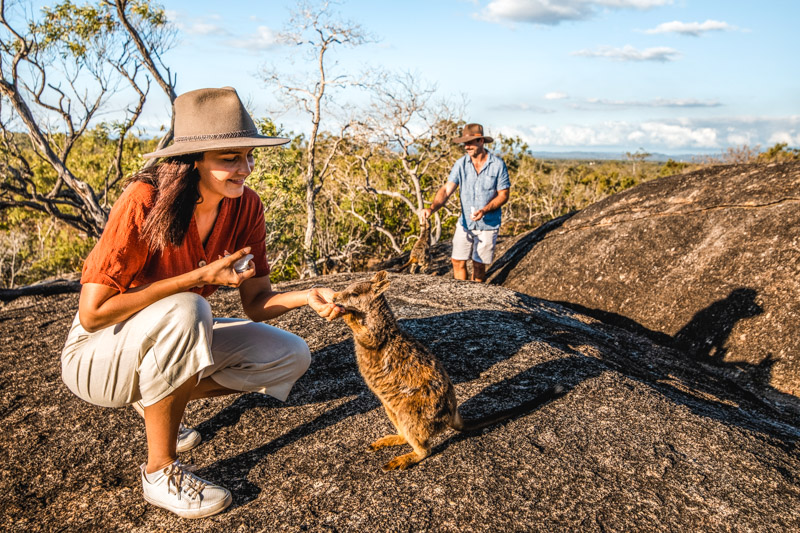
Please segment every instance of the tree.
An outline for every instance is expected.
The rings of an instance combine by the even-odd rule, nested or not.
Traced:
[[[150,74],[166,95],[172,106],[177,96],[175,89],[177,80],[168,67],[162,60],[162,53],[170,48],[174,35],[173,30],[168,26],[163,9],[154,9],[146,1],[136,0],[115,0],[114,5],[118,19],[137,51],[139,58]],[[170,126],[157,145],[156,150],[164,148],[172,141],[174,134],[174,113],[171,113],[171,119]],[[144,164],[145,169],[158,163],[156,158],[151,158]]]
[[[305,161],[305,189],[306,225],[303,243],[303,267],[302,277],[318,276],[313,245],[317,221],[315,201],[330,171],[330,163],[342,142],[334,142],[325,154],[318,153],[318,137],[326,106],[333,90],[360,84],[358,80],[343,74],[332,76],[328,73],[329,54],[334,47],[351,47],[366,43],[370,39],[359,25],[352,22],[340,22],[331,8],[331,2],[326,1],[315,5],[302,1],[293,13],[288,26],[281,36],[283,42],[294,45],[314,61],[315,69],[314,73],[296,75],[279,72],[271,66],[262,70],[262,79],[278,92],[286,103],[307,113],[310,117],[311,127],[306,146]],[[339,140],[343,139],[345,128],[343,128]]]
[[[632,175],[635,176],[637,169],[637,165],[643,162],[652,155],[644,150],[643,148],[639,148],[636,152],[626,152],[626,156],[628,160],[632,162]]]
[[[373,179],[373,174],[367,160],[369,154],[355,154],[363,175],[363,190],[369,194],[395,199],[408,209],[407,220],[414,219],[431,199],[449,172],[455,151],[452,139],[457,136],[458,128],[461,122],[459,114],[449,102],[433,102],[436,86],[426,85],[409,72],[399,75],[384,74],[383,81],[375,85],[372,109],[361,137],[372,140],[373,149],[381,152],[381,160],[393,160],[397,162],[397,172],[392,173],[390,169],[382,169],[381,175],[393,174],[387,183],[382,184]],[[433,243],[437,241],[441,233],[441,218],[436,213]],[[376,230],[386,233],[383,222],[375,217],[369,224]],[[447,207],[441,212],[450,213]],[[397,248],[393,238],[393,247]]]
[[[0,171],[0,209],[19,207],[48,214],[93,237],[99,236],[107,219],[107,202],[100,202],[99,187],[106,192],[120,181],[123,175],[121,161],[126,136],[138,119],[149,91],[150,79],[143,67],[142,57],[159,57],[171,44],[171,35],[163,11],[146,0],[119,0],[115,3],[104,1],[79,7],[67,0],[34,15],[31,6],[0,0]],[[122,118],[108,125],[118,138],[117,149],[103,183],[92,183],[78,177],[71,167],[71,153],[79,139],[84,136],[114,95],[128,87],[137,95],[137,103],[124,109]],[[39,161],[44,161],[49,170],[38,170]],[[124,24],[114,16],[124,14]]]

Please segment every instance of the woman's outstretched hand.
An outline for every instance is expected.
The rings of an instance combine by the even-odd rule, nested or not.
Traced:
[[[344,314],[345,310],[340,306],[333,303],[333,299],[334,291],[331,289],[322,287],[322,288],[317,287],[309,290],[307,297],[307,304],[322,317],[329,321],[333,320]]]

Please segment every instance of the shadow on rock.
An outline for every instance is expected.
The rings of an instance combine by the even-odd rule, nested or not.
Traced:
[[[487,371],[515,356],[526,344],[537,343],[563,354],[560,358],[531,365],[521,371],[504,369],[505,376],[464,400],[459,407],[464,417],[477,418],[519,404],[557,383],[563,385],[567,394],[580,383],[611,369],[644,383],[696,413],[750,431],[777,434],[774,427],[758,426],[751,416],[740,412],[740,404],[747,403],[750,410],[767,409],[766,403],[722,377],[710,375],[693,359],[683,360],[670,348],[658,348],[666,354],[653,369],[645,359],[652,355],[637,339],[612,328],[594,327],[586,332],[556,330],[535,320],[526,323],[517,312],[471,310],[424,318],[399,320],[401,326],[427,346],[442,361],[454,384],[470,384],[487,379]],[[285,433],[257,447],[218,462],[203,471],[224,483],[238,483],[235,506],[242,506],[258,498],[262,488],[248,480],[252,470],[269,456],[315,433],[380,408],[380,403],[364,383],[356,367],[352,339],[322,347],[312,353],[313,363],[307,374],[298,382],[287,404],[256,393],[243,395],[198,427],[206,441],[224,427],[235,425],[247,410],[255,408],[269,409],[332,402],[337,405],[312,419],[287,429]],[[432,453],[437,455],[455,442],[473,438],[480,438],[480,434],[452,434],[435,446]],[[737,313],[720,304],[713,316],[725,315],[728,334],[736,321],[744,318],[744,311]],[[587,356],[575,347],[583,344],[598,347],[600,356]],[[729,301],[737,305],[745,303],[752,295],[740,291]],[[780,437],[784,447],[793,447],[798,435]],[[376,469],[383,461],[379,454],[376,458]],[[747,313],[755,312],[754,308],[745,306]],[[693,326],[686,331],[698,330]]]
[[[706,416],[710,415],[727,424],[735,424],[750,430],[762,431],[740,416],[739,405],[744,402],[757,411],[766,412],[773,418],[793,424],[792,415],[776,407],[761,394],[752,390],[752,384],[774,397],[785,399],[785,405],[793,405],[797,399],[770,386],[770,374],[775,361],[769,354],[758,364],[724,361],[727,340],[738,322],[764,313],[757,301],[758,292],[750,288],[736,288],[726,297],[701,310],[674,336],[651,330],[627,317],[566,302],[558,303],[604,322],[646,337],[682,356],[676,360],[660,359],[656,371],[647,370],[644,365],[631,366],[621,371],[644,379],[659,386],[665,385],[679,394],[671,396]],[[720,412],[706,409],[712,404],[719,408]],[[793,444],[797,437],[788,436],[786,441]]]
[[[348,401],[325,412],[316,418],[300,425],[290,429],[280,437],[260,446],[240,454],[218,462],[202,470],[202,474],[212,476],[223,481],[227,478],[239,482],[233,507],[241,506],[256,499],[261,492],[261,488],[248,480],[249,472],[267,456],[274,454],[279,450],[319,431],[339,423],[352,416],[366,413],[374,409],[379,405],[376,399],[363,395]],[[238,409],[241,416],[242,405],[235,407],[232,404],[231,409]],[[208,422],[213,425],[217,417]]]
[[[227,478],[238,482],[236,505],[242,505],[257,498],[261,488],[247,480],[251,470],[268,456],[316,432],[335,425],[353,416],[365,414],[380,407],[380,402],[369,390],[357,370],[352,341],[347,340],[311,353],[313,362],[307,374],[301,379],[285,404],[261,394],[243,394],[211,418],[197,426],[205,441],[213,437],[224,427],[236,425],[246,410],[260,407],[269,409],[323,403],[354,397],[309,421],[290,429],[278,438],[252,449],[216,463],[202,472],[223,482]],[[443,363],[454,384],[473,382],[493,366],[510,358],[533,339],[532,331],[520,326],[519,313],[473,310],[420,319],[399,320],[401,326],[425,344]],[[598,375],[604,368],[598,360],[573,352],[572,356],[535,365],[487,387],[463,403],[463,414],[475,418],[511,407],[535,396],[551,385],[562,384],[567,391],[585,379]],[[433,449],[435,454],[443,449],[444,443]]]
[[[756,302],[757,292],[750,288],[739,288],[732,291],[726,298],[717,301],[697,312],[694,316],[674,337],[674,346],[688,354],[699,359],[711,358],[718,362],[722,363],[727,352],[726,343],[731,332],[738,321],[756,316],[763,313],[763,308]]]
[[[535,245],[545,238],[548,233],[560,227],[570,218],[578,212],[574,211],[549,221],[543,224],[522,237],[491,265],[487,273],[487,280],[489,284],[502,285],[513,270]]]

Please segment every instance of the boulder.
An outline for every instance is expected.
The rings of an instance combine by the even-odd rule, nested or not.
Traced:
[[[698,361],[724,369],[730,378],[752,387],[778,403],[800,394],[800,249],[800,161],[784,163],[719,166],[651,181],[610,197],[579,212],[567,215],[520,237],[492,267],[489,281],[535,297],[559,302],[613,324],[620,325],[678,349]]]
[[[407,471],[382,472],[380,466],[405,448],[367,452],[366,444],[392,431],[389,421],[356,370],[351,335],[341,319],[327,323],[305,307],[288,313],[273,322],[306,338],[314,360],[285,403],[255,393],[190,403],[186,421],[200,431],[203,443],[180,458],[199,467],[198,474],[232,489],[233,506],[216,517],[188,522],[143,501],[138,468],[146,453],[143,423],[132,408],[110,409],[91,406],[71,394],[61,382],[59,354],[77,306],[77,294],[26,296],[0,306],[0,424],[0,530],[7,531],[431,531],[793,531],[800,522],[800,462],[796,421],[735,384],[718,367],[706,366],[652,340],[562,306],[499,287],[421,275],[393,275],[387,295],[403,327],[429,347],[440,358],[453,379],[464,414],[475,416],[513,405],[557,382],[566,387],[565,395],[519,417],[476,434],[462,435],[449,431],[436,439],[432,456]],[[347,274],[277,285],[280,290],[307,288],[313,283],[339,288],[371,274]],[[243,316],[236,291],[222,289],[210,298],[216,315]]]

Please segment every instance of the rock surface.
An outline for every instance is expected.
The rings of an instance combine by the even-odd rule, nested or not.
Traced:
[[[703,365],[653,341],[563,307],[502,288],[422,275],[394,275],[387,295],[404,328],[427,344],[449,370],[465,413],[476,415],[511,405],[555,382],[565,384],[566,395],[527,414],[473,436],[447,433],[436,441],[433,455],[409,471],[383,473],[379,467],[401,450],[365,451],[368,443],[391,431],[388,420],[356,371],[351,336],[342,321],[327,323],[305,308],[291,312],[273,322],[308,339],[314,363],[284,404],[256,393],[191,403],[187,418],[203,435],[202,445],[181,458],[200,467],[197,473],[233,490],[233,506],[217,517],[188,522],[143,502],[137,466],[146,458],[143,423],[132,409],[103,409],[74,398],[60,380],[59,353],[77,305],[77,294],[22,297],[0,307],[0,419],[0,531],[444,531],[795,531],[800,519],[800,432],[794,420],[733,384],[718,367]],[[219,291],[210,299],[217,315],[242,316],[236,291]],[[369,274],[332,276],[314,281],[338,288]],[[282,289],[309,287],[310,281],[280,285]]]
[[[800,162],[721,166],[647,182],[523,235],[492,268],[489,281],[539,298],[561,302],[603,320],[644,333],[703,362],[717,365],[740,383],[757,386],[775,402],[787,395],[800,396],[800,223]]]

